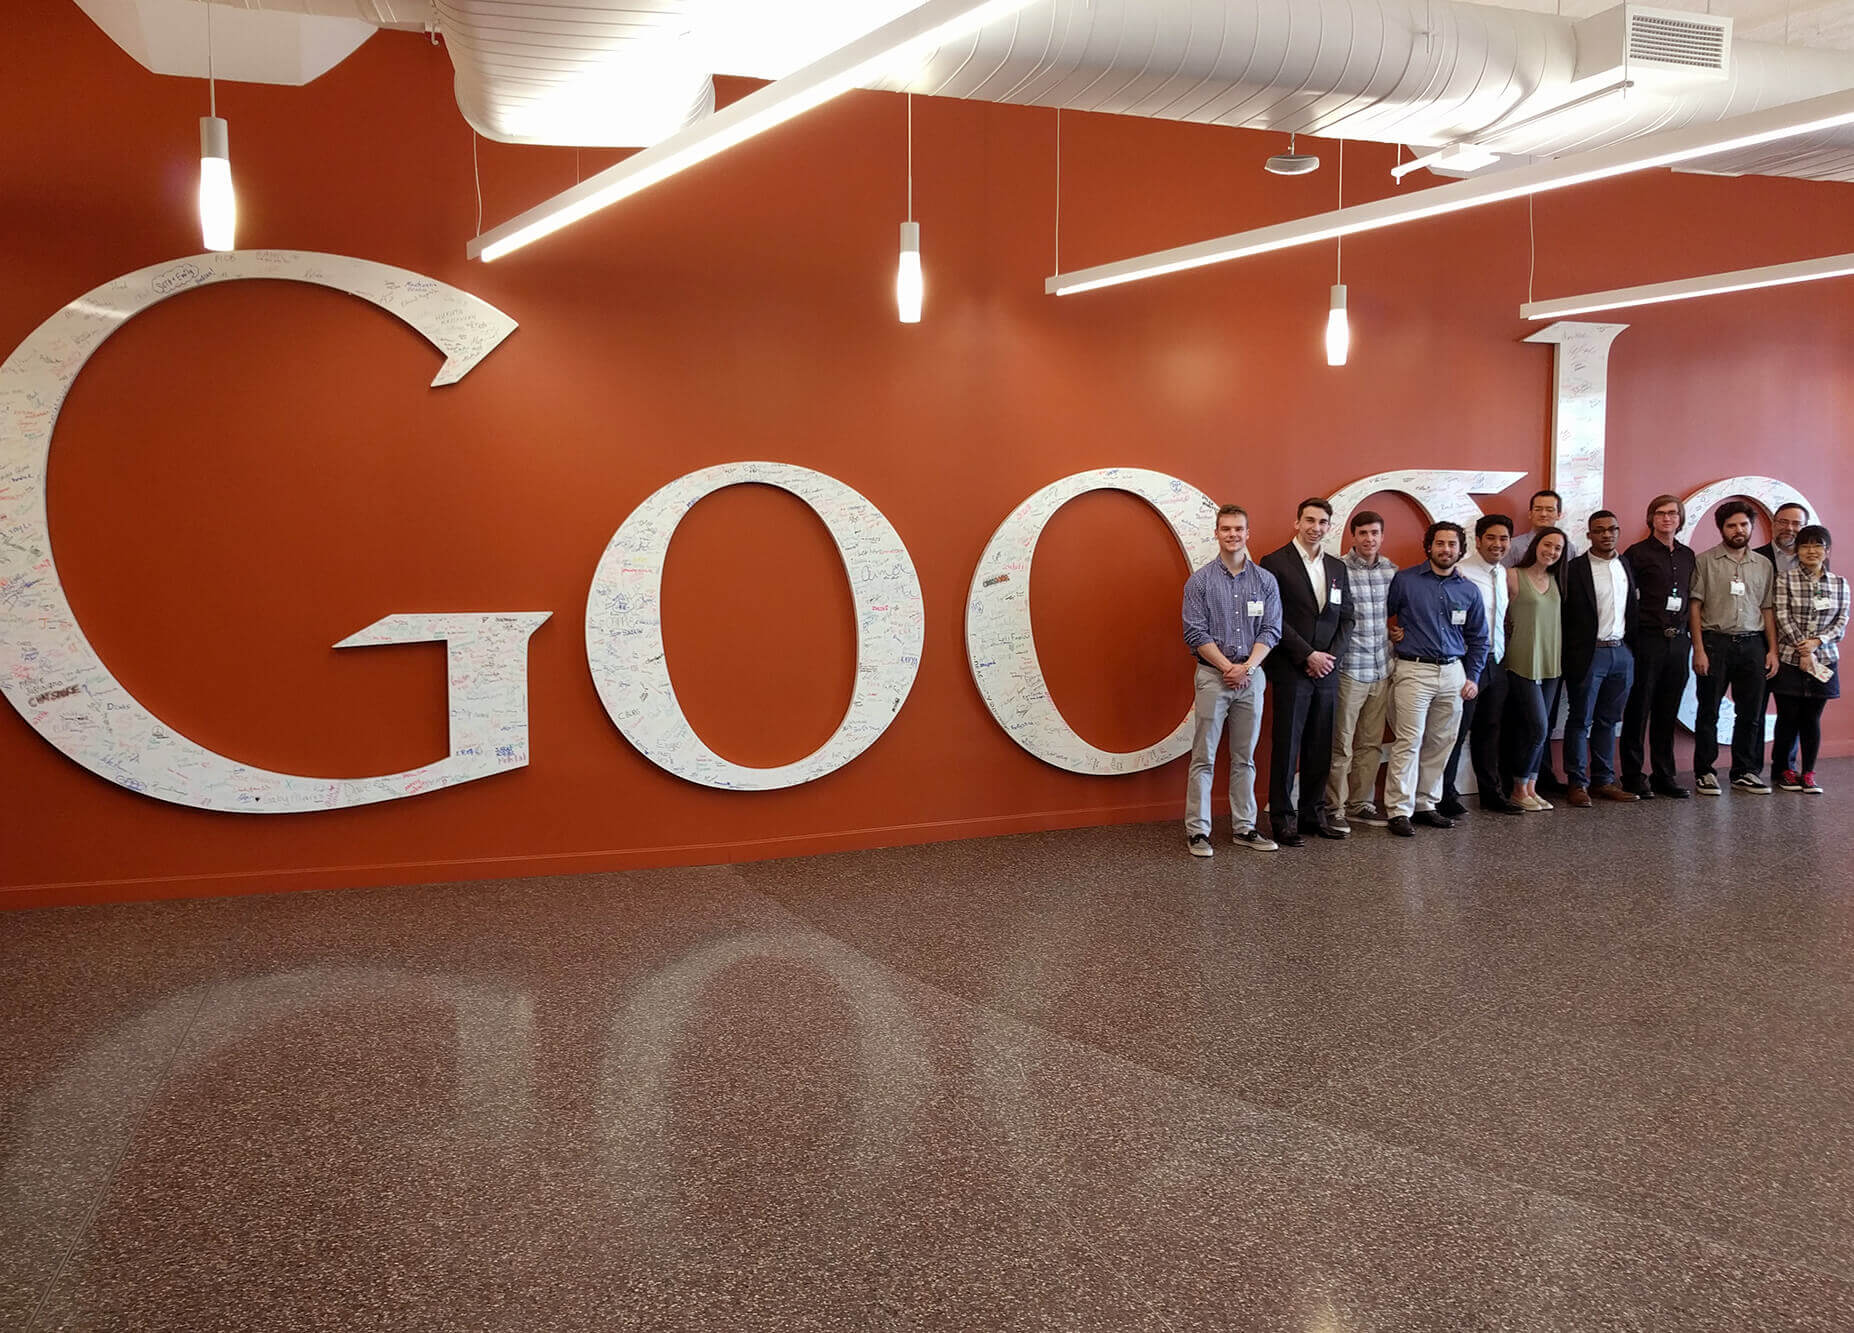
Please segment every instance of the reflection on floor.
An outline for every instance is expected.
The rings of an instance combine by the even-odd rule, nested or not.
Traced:
[[[1063,832],[723,868],[0,914],[0,1327],[11,1329],[1077,1329],[1854,1329],[1854,899],[1845,859],[1854,763],[1835,763],[1826,798],[1737,796],[1495,819],[1398,842],[1363,828],[1348,842],[1261,855],[1230,846],[1199,862],[1173,824]]]

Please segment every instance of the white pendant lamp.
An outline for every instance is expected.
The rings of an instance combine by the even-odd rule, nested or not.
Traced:
[[[1325,332],[1326,360],[1329,367],[1341,367],[1347,364],[1350,340],[1347,306],[1347,289],[1343,282],[1343,236],[1337,238],[1336,255],[1336,282],[1331,288],[1329,312]],[[1338,164],[1340,207],[1343,208],[1343,159],[1344,141],[1340,140]]]
[[[1340,367],[1346,365],[1349,352],[1350,337],[1347,310],[1346,286],[1342,284],[1334,284],[1331,289],[1331,301],[1325,333],[1326,360],[1329,366]]]
[[[907,219],[900,226],[900,250],[896,279],[896,295],[898,318],[903,324],[915,324],[921,321],[924,292],[924,285],[920,253],[920,229],[912,214],[912,93],[907,98]]]
[[[229,159],[229,134],[227,122],[216,115],[216,81],[214,76],[211,32],[212,4],[206,5],[210,115],[200,119],[201,157],[198,202],[204,248],[209,251],[230,251],[235,249],[236,204]]]

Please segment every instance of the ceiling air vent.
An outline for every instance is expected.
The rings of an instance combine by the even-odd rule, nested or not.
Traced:
[[[1730,72],[1732,19],[1701,14],[1623,5],[1574,24],[1578,51],[1575,79],[1630,79],[1658,84],[1722,81]]]

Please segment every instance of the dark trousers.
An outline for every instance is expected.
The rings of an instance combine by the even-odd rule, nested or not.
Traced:
[[[1729,688],[1736,714],[1731,746],[1731,778],[1760,775],[1764,761],[1765,657],[1767,644],[1762,632],[1738,636],[1707,630],[1702,637],[1710,671],[1696,678],[1697,705],[1694,751],[1694,771],[1697,776],[1712,773],[1718,754],[1717,726],[1720,702]]]
[[[1278,828],[1295,825],[1311,831],[1318,823],[1325,809],[1325,791],[1330,771],[1339,674],[1336,668],[1325,677],[1316,680],[1300,672],[1279,674],[1268,682],[1273,693],[1269,807],[1272,823]],[[1298,813],[1289,792],[1298,766],[1300,799]]]
[[[1514,711],[1507,730],[1512,734],[1512,771],[1516,781],[1531,781],[1538,775],[1548,742],[1549,722],[1545,707],[1545,687],[1553,682],[1539,682],[1509,671],[1507,684]]]
[[[1476,698],[1464,702],[1456,743],[1444,767],[1443,792],[1444,800],[1459,800],[1457,781],[1458,766],[1465,747],[1468,751],[1482,801],[1504,796],[1505,786],[1501,774],[1500,750],[1503,715],[1506,703],[1507,673],[1504,666],[1488,661],[1478,681],[1479,691]]]
[[[1646,759],[1654,786],[1676,785],[1674,742],[1679,708],[1690,674],[1691,643],[1686,632],[1669,639],[1657,631],[1644,635],[1631,645],[1634,659],[1635,681],[1625,710],[1620,745],[1621,770],[1625,786],[1636,787],[1642,783]]]
[[[1802,773],[1813,771],[1817,761],[1821,736],[1820,721],[1827,698],[1775,693],[1776,724],[1772,754],[1773,769],[1783,762],[1783,756],[1793,753],[1800,741],[1800,761],[1793,760],[1783,767]]]
[[[1545,728],[1544,744],[1539,756],[1538,776],[1550,782],[1555,781],[1550,741],[1553,728],[1560,713],[1566,693],[1566,682],[1560,675],[1548,681],[1540,682],[1544,704]]]
[[[1627,647],[1618,645],[1595,647],[1588,671],[1570,686],[1571,704],[1565,732],[1565,774],[1570,787],[1606,786],[1616,782],[1614,743],[1616,729],[1622,721],[1633,678],[1633,660]]]

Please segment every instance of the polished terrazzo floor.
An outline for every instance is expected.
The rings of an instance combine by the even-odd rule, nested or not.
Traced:
[[[1854,762],[1826,766],[1827,798],[1738,796],[1495,819],[1395,842],[1379,831],[1265,857],[1230,846],[1197,862],[1172,824],[1093,829],[719,868],[0,914],[0,1328],[24,1330],[1189,1329],[1770,1329],[1854,1329],[1854,893],[1846,872]]]

